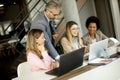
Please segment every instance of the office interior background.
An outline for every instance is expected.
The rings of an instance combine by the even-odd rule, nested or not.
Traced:
[[[42,11],[44,10],[46,3],[50,0],[0,0],[0,71],[1,69],[0,74],[4,76],[0,77],[0,80],[10,79],[17,76],[16,75],[17,65],[22,62],[27,60],[24,53],[25,53],[25,49],[26,37],[28,31],[30,30],[31,22],[36,16],[38,14]],[[120,29],[119,25],[120,21],[120,0],[56,0],[59,1],[61,3],[62,7],[62,11],[61,13],[55,21],[56,23],[56,28],[58,32],[60,35],[58,39],[56,41],[56,46],[59,46],[59,44],[58,44],[62,36],[64,35],[65,31],[65,26],[66,22],[70,20],[74,20],[78,22],[80,29],[80,33],[82,37],[86,32],[87,34],[87,28],[86,30],[85,23],[86,19],[90,16],[97,16],[100,20],[101,26],[100,30],[106,35],[109,37],[113,37],[119,40],[120,42]],[[72,10],[71,7],[75,8],[77,8]]]

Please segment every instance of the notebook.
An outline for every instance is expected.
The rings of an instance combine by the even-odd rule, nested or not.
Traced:
[[[106,52],[106,51],[108,44],[108,40],[110,39],[106,39],[102,40],[98,42],[96,42],[90,45],[90,49],[89,58],[88,64],[95,65],[104,65],[109,63],[113,61],[114,60],[116,59],[114,58],[109,58],[109,53]]]
[[[47,72],[45,73],[47,74],[60,76],[66,73],[67,73],[72,70],[80,66],[82,66],[83,62],[84,52],[85,48],[83,48],[85,47],[81,48],[69,53],[61,55],[60,58],[59,67],[54,69]]]

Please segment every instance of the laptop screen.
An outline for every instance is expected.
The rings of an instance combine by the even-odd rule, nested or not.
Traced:
[[[90,45],[89,59],[89,60],[93,60],[94,59],[102,56],[102,53],[101,52],[105,50],[103,49],[107,49],[108,43],[108,39],[105,39],[98,42],[96,42]]]
[[[84,51],[85,48],[80,48],[82,49],[78,49],[74,51],[67,54],[65,54],[60,57],[60,63],[59,67],[58,76],[62,75],[80,66],[82,66],[83,63]]]

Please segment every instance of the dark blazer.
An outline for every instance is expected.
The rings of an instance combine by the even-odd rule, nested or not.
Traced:
[[[41,13],[36,16],[36,17],[32,22],[31,29],[42,29],[40,30],[44,31],[45,39],[45,46],[48,50],[50,54],[53,58],[57,58],[55,57],[59,56],[58,52],[57,52],[52,43],[52,35],[50,29],[49,23],[44,13],[45,12],[41,12]]]

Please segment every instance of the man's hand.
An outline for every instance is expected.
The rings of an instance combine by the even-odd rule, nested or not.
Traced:
[[[59,34],[57,33],[56,33],[53,35],[53,39],[56,40],[58,38]]]

